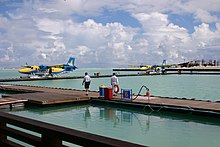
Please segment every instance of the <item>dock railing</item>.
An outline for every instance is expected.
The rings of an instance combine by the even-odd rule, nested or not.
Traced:
[[[124,146],[128,147],[137,146],[144,146],[137,144],[128,142],[116,139],[106,137],[90,133],[84,132],[55,125],[19,116],[3,112],[0,112],[0,146],[25,146],[21,143],[19,144],[20,141],[26,144],[28,144],[34,146],[41,146],[39,147],[51,146],[55,147],[56,146],[67,146],[63,144],[64,141],[68,143],[74,144],[82,146]],[[17,140],[19,141],[14,141]]]

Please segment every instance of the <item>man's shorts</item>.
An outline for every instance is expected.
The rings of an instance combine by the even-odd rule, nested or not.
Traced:
[[[85,82],[85,89],[88,89],[90,85],[90,82]]]

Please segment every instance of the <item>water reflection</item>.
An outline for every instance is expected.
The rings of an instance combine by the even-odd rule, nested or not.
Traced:
[[[214,117],[203,116],[193,115],[189,113],[187,114],[177,113],[173,112],[161,111],[157,112],[148,110],[140,108],[129,107],[112,105],[92,104],[86,103],[80,104],[72,104],[52,106],[43,107],[33,106],[28,106],[17,108],[13,108],[12,110],[8,109],[2,109],[2,111],[14,113],[18,112],[21,114],[34,115],[31,113],[36,113],[43,117],[45,115],[49,118],[50,116],[57,115],[61,115],[62,113],[62,117],[60,116],[57,118],[61,118],[65,119],[65,117],[69,112],[72,116],[73,114],[70,113],[76,112],[78,114],[82,114],[81,116],[86,123],[86,127],[90,123],[91,119],[98,119],[113,122],[112,124],[115,128],[118,125],[124,124],[132,126],[134,122],[138,124],[142,129],[146,131],[149,130],[151,122],[151,117],[157,117],[161,119],[180,120],[178,121],[189,122],[194,122],[204,124],[215,125],[220,126],[220,118]]]
[[[110,121],[112,122],[112,126],[115,127],[122,125],[131,126],[133,126],[135,122],[137,123],[141,130],[145,132],[145,133],[149,130],[150,126],[150,115],[144,116],[144,117],[137,114],[135,113],[137,112],[128,111],[125,109],[116,108],[108,107],[103,107],[95,106],[99,108],[99,119],[103,119],[106,121]],[[84,127],[88,127],[89,123],[89,119],[92,119],[91,113],[88,106],[85,108],[84,119],[86,126]],[[98,113],[96,112],[91,112],[94,113]],[[96,116],[98,115],[93,115]],[[141,117],[143,118],[140,118]]]
[[[92,118],[91,117],[90,111],[89,110],[89,106],[86,106],[85,112],[84,115],[85,127],[87,128],[89,123],[88,119]]]
[[[188,146],[208,146],[208,142],[212,142],[211,146],[220,145],[218,140],[220,128],[220,118],[209,117],[192,115],[193,114],[185,114],[163,111],[151,111],[147,109],[121,106],[108,104],[107,105],[86,103],[84,104],[76,104],[60,105],[48,107],[28,107],[19,110],[13,109],[9,112],[21,116],[39,120],[70,128],[102,135],[138,143],[151,146],[177,146],[181,147]],[[157,142],[159,138],[160,142]]]

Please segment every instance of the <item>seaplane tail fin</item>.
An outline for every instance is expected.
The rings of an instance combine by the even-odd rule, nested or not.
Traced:
[[[67,63],[68,65],[73,66],[74,66],[75,58],[71,57],[70,57]]]

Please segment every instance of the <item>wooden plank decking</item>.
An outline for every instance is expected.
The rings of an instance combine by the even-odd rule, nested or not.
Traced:
[[[25,93],[16,94],[12,94],[11,97],[12,98],[19,100],[24,100],[28,101],[28,103],[43,105],[54,104],[65,103],[81,101],[86,101],[90,99],[90,97],[91,96],[95,96],[98,97],[98,93],[96,92],[91,92],[90,91],[90,96],[85,96],[85,91],[79,90],[58,89],[51,88],[35,87],[28,86],[14,85],[13,85],[0,85],[0,90],[11,91],[17,91],[22,92],[20,91],[25,91]]]
[[[175,99],[171,98],[157,97],[151,96],[148,101],[147,97],[140,96],[133,102],[146,103],[158,105],[165,106],[172,106],[184,108],[193,109],[201,110],[214,111],[219,111],[220,113],[220,102],[216,102],[204,101],[199,100],[181,99]]]
[[[85,76],[54,76],[52,77],[38,77],[34,78],[28,77],[16,78],[0,79],[0,82],[5,82],[20,81],[29,81],[44,80],[55,80],[70,79],[81,79]],[[108,74],[102,75],[104,74],[100,74],[96,75],[90,77],[92,78],[102,78],[111,77],[112,75],[113,74]],[[120,77],[129,76],[144,76],[147,74],[119,74],[118,76]]]
[[[25,102],[29,101],[27,100],[12,98],[0,98],[0,108],[7,108],[9,106],[11,108],[16,106],[17,105],[21,105],[22,103],[22,106]]]
[[[11,95],[11,99],[12,98],[19,100],[27,100],[29,104],[30,103],[38,104],[42,105],[53,104],[64,103],[82,101],[87,101],[91,99],[92,98],[99,98],[99,93],[94,91],[94,92],[90,91],[88,96],[85,95],[85,91],[81,90],[63,89],[48,88],[40,87],[25,86],[17,85],[0,85],[0,90],[9,90],[30,91],[30,93],[14,94]],[[151,96],[148,101],[148,98],[143,96],[138,96],[138,98],[129,103],[137,103],[149,105],[167,106],[192,109],[206,111],[211,111],[220,113],[220,102],[203,101],[199,100],[181,99],[172,98],[168,98],[152,96]],[[121,101],[120,97],[121,97],[119,94],[118,96],[114,96],[114,98],[110,100],[112,101]]]
[[[17,94],[13,95],[13,98],[20,99],[24,99],[28,100],[29,103],[44,105],[51,104],[67,103],[69,102],[84,101],[89,100],[89,97],[87,96],[82,95],[78,94],[63,94],[59,93],[41,92],[35,92],[37,93],[33,93]]]

